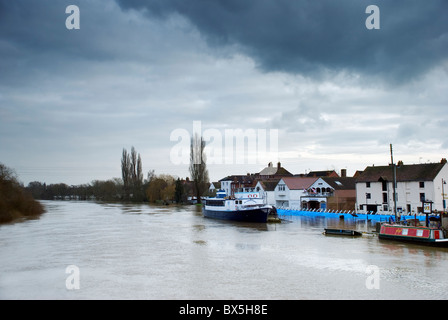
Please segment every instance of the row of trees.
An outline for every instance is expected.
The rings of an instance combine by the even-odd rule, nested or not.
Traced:
[[[49,185],[36,181],[30,182],[26,188],[33,196],[36,199],[50,200],[57,199],[65,199],[88,200],[92,199],[106,201],[132,201],[137,202],[148,201],[152,203],[160,202],[165,203],[175,202],[178,203],[186,203],[189,197],[194,196],[200,203],[201,197],[205,195],[208,189],[209,182],[204,151],[205,143],[202,138],[196,135],[191,141],[190,160],[190,164],[189,168],[191,179],[180,180],[182,179],[166,174],[155,175],[154,170],[149,171],[145,180],[143,176],[142,162],[140,154],[132,147],[130,152],[123,148],[121,162],[122,177],[103,181],[99,180],[94,180],[90,184],[74,185],[69,185],[62,183]]]
[[[190,184],[186,181],[169,175],[160,175],[158,176],[152,175],[150,181],[144,179],[140,188],[134,189],[130,194],[128,187],[125,186],[122,179],[118,178],[103,181],[99,180],[94,180],[89,184],[73,185],[69,185],[62,183],[48,185],[37,181],[30,182],[26,188],[32,195],[35,199],[50,200],[86,200],[115,201],[130,201],[139,202],[143,201],[158,202],[172,202],[183,203],[187,202],[187,194],[191,194]],[[135,198],[134,194],[139,194]],[[181,195],[176,198],[176,194]]]

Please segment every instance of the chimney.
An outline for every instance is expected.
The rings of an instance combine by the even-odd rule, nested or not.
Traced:
[[[269,162],[268,165],[268,167],[272,167],[272,162]]]
[[[341,169],[341,177],[345,178],[347,173],[347,169]]]
[[[279,163],[278,161],[277,168],[278,169],[280,169],[281,165],[280,161]]]

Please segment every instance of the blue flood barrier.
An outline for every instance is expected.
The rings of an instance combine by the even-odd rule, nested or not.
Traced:
[[[335,218],[339,218],[342,216],[346,219],[366,220],[367,218],[372,221],[387,221],[396,219],[394,215],[375,214],[355,213],[357,214],[331,212],[311,211],[294,210],[286,209],[277,209],[277,214],[281,216],[305,216],[314,217]],[[401,220],[415,219],[414,215],[402,215]],[[420,221],[425,221],[425,216],[417,215],[417,219]]]

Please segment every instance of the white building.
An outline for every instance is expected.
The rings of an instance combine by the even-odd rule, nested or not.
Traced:
[[[280,179],[274,179],[270,180],[258,180],[254,190],[258,191],[263,192],[264,195],[266,199],[266,204],[275,206],[276,205],[275,194],[275,188],[278,183]]]
[[[301,208],[301,202],[303,196],[308,196],[308,189],[319,179],[315,177],[282,177],[275,188],[275,206],[278,208],[284,207],[295,208]]]
[[[422,201],[432,202],[432,209],[439,211],[446,210],[447,206],[445,206],[444,201],[448,192],[446,181],[448,180],[448,168],[445,158],[439,163],[433,163],[406,165],[399,161],[396,167],[396,208],[398,213],[403,214],[413,214],[421,212],[423,206]],[[394,213],[393,181],[394,167],[390,165],[388,166],[374,166],[368,167],[357,177],[356,188],[356,206],[359,211],[363,212],[367,211],[383,213]]]

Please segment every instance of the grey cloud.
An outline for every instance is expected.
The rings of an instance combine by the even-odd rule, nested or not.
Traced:
[[[443,13],[448,11],[448,2],[443,0],[426,1],[414,0],[387,1],[383,0],[374,1],[381,11],[381,30],[367,30],[365,26],[366,15],[365,10],[372,1],[341,1],[325,0],[321,1],[307,0],[296,1],[286,0],[235,0],[217,1],[155,0],[116,0],[125,9],[146,10],[147,15],[164,19],[172,14],[180,14],[190,20],[200,31],[211,46],[224,46],[230,44],[239,44],[244,51],[255,59],[261,69],[267,71],[282,71],[320,77],[323,70],[344,70],[369,76],[379,77],[397,83],[419,76],[432,68],[447,57],[448,41],[448,20]]]

